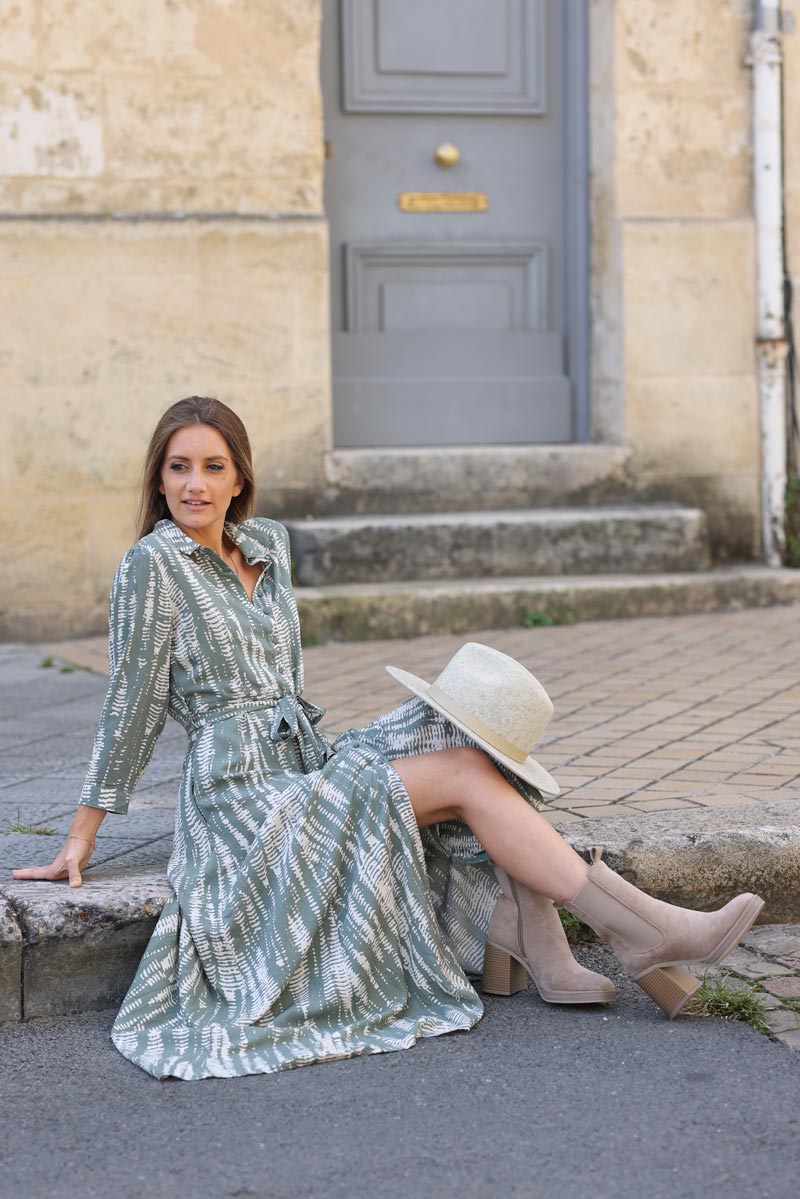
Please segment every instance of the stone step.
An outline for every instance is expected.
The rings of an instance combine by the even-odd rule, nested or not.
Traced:
[[[638,573],[703,570],[710,565],[704,512],[673,503],[585,508],[522,509],[382,515],[344,515],[285,522],[290,537],[298,584],[307,586],[374,581],[435,580],[489,577]]]
[[[314,511],[319,514],[426,512],[564,506],[625,502],[632,498],[632,489],[626,466],[630,452],[625,446],[605,444],[572,444],[564,445],[520,445],[370,448],[331,450],[324,458],[325,488],[314,500]],[[303,497],[284,496],[285,515],[304,515]]]
[[[708,571],[646,575],[567,576],[543,578],[480,578],[444,581],[334,584],[312,588],[299,586],[295,589],[305,645],[333,640],[354,641],[550,624],[640,616],[676,615],[800,602],[800,570],[753,565],[719,567]]]

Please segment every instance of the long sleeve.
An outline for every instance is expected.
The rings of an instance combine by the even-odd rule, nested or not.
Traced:
[[[286,614],[287,626],[286,632],[291,648],[292,676],[296,695],[301,696],[304,688],[304,668],[299,617],[291,574],[292,570],[291,548],[288,530],[281,522],[270,518],[258,518],[265,533],[265,542],[272,551],[277,573],[276,584],[280,610]],[[304,706],[309,717],[316,723],[326,714],[326,708],[303,699]]]
[[[173,607],[162,565],[149,549],[138,544],[125,553],[117,569],[110,592],[109,609],[109,655],[110,679],[79,804],[126,815],[130,795],[150,760],[156,742],[167,720],[170,682],[170,653],[173,623]]]

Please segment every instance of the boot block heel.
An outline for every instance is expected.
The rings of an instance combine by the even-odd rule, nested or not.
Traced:
[[[507,952],[486,942],[481,989],[487,993],[507,996],[527,989],[528,981],[527,970]]]
[[[672,1020],[700,985],[700,981],[683,965],[672,965],[655,968],[635,980],[639,985],[667,1015]]]

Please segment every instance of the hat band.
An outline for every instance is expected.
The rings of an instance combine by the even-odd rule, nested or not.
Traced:
[[[524,763],[529,756],[527,751],[522,750],[478,719],[470,712],[442,691],[434,684],[430,684],[428,688],[428,695],[439,703],[448,712],[464,723],[470,726],[476,734],[493,745],[497,749],[519,763]]]

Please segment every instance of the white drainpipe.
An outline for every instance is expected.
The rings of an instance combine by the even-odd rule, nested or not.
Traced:
[[[780,566],[785,546],[784,511],[786,479],[786,360],[787,350],[784,299],[781,71],[781,0],[756,0],[754,28],[750,38],[753,91],[753,165],[757,254],[758,310],[757,363],[760,400],[762,533],[764,559],[770,566]]]

